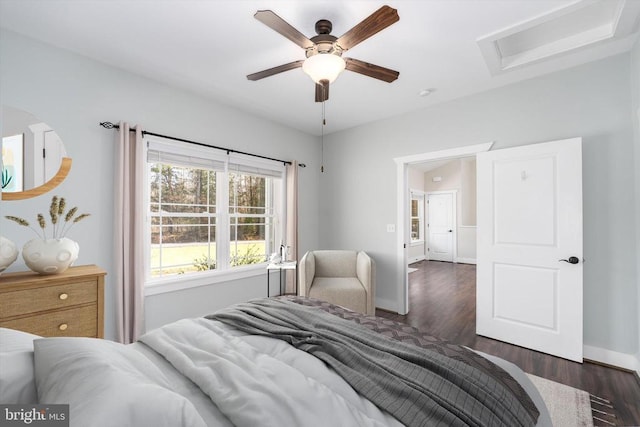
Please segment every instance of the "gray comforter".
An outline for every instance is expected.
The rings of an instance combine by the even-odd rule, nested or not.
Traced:
[[[246,333],[280,339],[322,360],[335,370],[359,393],[406,425],[415,426],[534,426],[540,413],[529,397],[506,372],[463,347],[456,346],[454,358],[444,354],[452,351],[450,343],[446,351],[438,351],[387,338],[370,328],[325,312],[315,307],[306,306],[282,299],[266,299],[238,305],[207,317],[232,326]]]

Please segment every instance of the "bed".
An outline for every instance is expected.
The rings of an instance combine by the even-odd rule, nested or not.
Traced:
[[[69,404],[71,426],[340,426],[461,425],[552,426],[549,414],[536,388],[521,370],[511,363],[429,336],[410,326],[373,316],[364,315],[318,300],[303,297],[288,296],[260,299],[235,305],[202,318],[184,319],[148,332],[136,343],[124,345],[105,340],[85,338],[41,338],[12,330],[0,329],[0,403],[25,403]]]

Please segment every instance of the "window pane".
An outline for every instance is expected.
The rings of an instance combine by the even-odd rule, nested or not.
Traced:
[[[414,240],[419,240],[420,238],[420,219],[418,218],[412,218],[411,223],[411,239]]]
[[[229,173],[229,213],[252,214],[265,214],[266,198],[266,188],[267,182],[272,180],[268,178],[255,176],[246,174],[234,173]]]
[[[151,212],[194,213],[215,212],[216,173],[214,171],[161,164],[152,164],[150,171],[150,190]]]
[[[216,208],[215,203],[216,175],[214,171],[157,163],[149,164],[151,228],[150,239],[150,259],[151,277],[157,276],[190,273],[216,268]]]
[[[230,244],[230,266],[234,267],[244,265],[265,262],[269,254],[273,251],[274,231],[272,216],[273,208],[268,195],[274,179],[241,173],[229,173],[229,182]]]
[[[267,244],[266,233],[267,228],[273,228],[266,225],[265,218],[255,217],[241,217],[239,218],[231,218],[230,237],[231,242],[230,251],[230,265],[235,266],[265,262],[270,251]]]
[[[215,223],[215,217],[186,217],[164,216],[154,216],[151,218],[152,230],[151,239],[153,243],[173,244],[178,243],[207,242],[211,239],[215,239],[215,236],[211,236],[209,225]]]
[[[155,228],[162,231],[152,243],[150,252],[152,276],[175,274],[182,274],[199,271],[216,269],[216,262],[215,225],[212,220],[212,224],[192,225],[178,225],[174,224],[164,225],[159,225]],[[184,238],[180,241],[176,241],[175,235],[170,233],[169,229],[180,229],[184,231],[183,236],[189,234],[194,238],[190,239]],[[158,244],[159,239],[162,239],[162,244]]]
[[[240,241],[232,242],[230,253],[230,266],[235,267],[245,265],[261,263],[266,261],[265,248],[266,248],[265,241],[256,240],[254,241]]]
[[[414,217],[418,216],[419,209],[418,206],[418,200],[414,199],[412,199],[411,202],[411,216]]]

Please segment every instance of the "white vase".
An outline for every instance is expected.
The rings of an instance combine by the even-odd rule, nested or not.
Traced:
[[[14,262],[17,258],[19,252],[16,245],[10,240],[4,237],[0,236],[0,274]]]
[[[77,259],[79,251],[79,245],[73,240],[66,238],[60,239],[49,239],[45,240],[39,239],[34,239],[27,242],[24,246],[22,252],[23,259],[28,267],[35,272],[42,274],[56,274],[64,272]]]

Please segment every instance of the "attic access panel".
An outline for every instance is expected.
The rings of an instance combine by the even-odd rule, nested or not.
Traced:
[[[622,39],[637,30],[637,24],[640,13],[640,2],[631,2],[623,0],[610,0],[608,1],[580,1],[525,22],[520,23],[478,39],[477,42],[492,75],[497,75],[501,73],[596,45]]]

